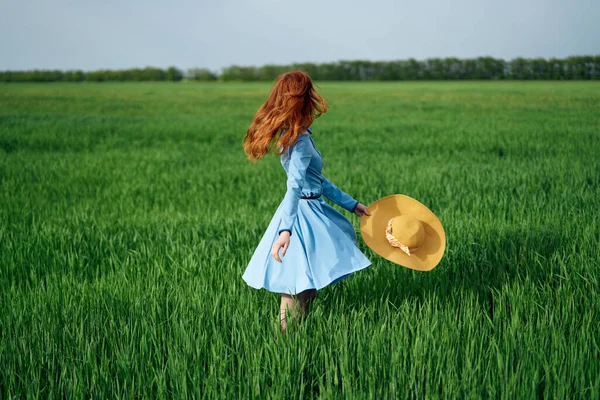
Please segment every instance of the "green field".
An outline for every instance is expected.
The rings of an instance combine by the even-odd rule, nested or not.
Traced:
[[[600,398],[600,84],[592,82],[411,82],[403,83],[321,83],[322,92],[332,108],[314,124],[313,137],[324,158],[326,177],[366,205],[388,194],[401,193],[417,198],[433,210],[444,224],[448,240],[446,254],[436,269],[425,274],[390,264],[359,243],[374,265],[349,279],[321,290],[307,320],[276,343],[274,325],[278,320],[279,296],[247,287],[241,275],[285,191],[285,172],[273,154],[254,165],[246,160],[240,144],[253,115],[270,90],[269,84],[47,84],[0,85],[0,397],[79,398],[436,398]],[[342,210],[358,231],[359,219]]]

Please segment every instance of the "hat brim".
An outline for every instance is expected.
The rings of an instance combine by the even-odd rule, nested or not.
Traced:
[[[444,229],[438,218],[424,205],[418,201],[408,196],[398,194],[381,198],[368,206],[368,210],[371,215],[362,217],[360,223],[360,232],[365,243],[377,254],[390,261],[408,268],[421,271],[428,271],[436,267],[443,256],[446,245],[446,238]],[[419,248],[409,256],[400,249],[391,246],[384,235],[389,219],[402,215],[409,215],[421,221],[425,231],[425,239]]]

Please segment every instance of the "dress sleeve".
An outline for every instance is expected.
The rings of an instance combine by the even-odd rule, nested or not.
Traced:
[[[286,230],[292,233],[292,228],[297,215],[298,204],[307,171],[312,155],[307,141],[300,138],[295,142],[291,149],[290,160],[288,169],[287,190],[282,203],[283,208],[279,233]]]
[[[341,190],[325,177],[323,177],[322,190],[324,195],[333,202],[343,208],[353,213],[355,209],[359,202],[349,195]]]

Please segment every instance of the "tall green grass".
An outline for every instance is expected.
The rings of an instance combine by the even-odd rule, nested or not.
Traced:
[[[365,204],[395,192],[418,198],[438,215],[448,235],[447,252],[437,269],[423,274],[388,263],[360,244],[374,265],[346,280],[321,290],[307,320],[275,343],[279,296],[247,287],[240,277],[285,191],[285,175],[275,155],[252,165],[246,161],[240,144],[253,115],[271,87],[264,84],[206,84],[0,85],[0,397],[5,398],[182,398],[590,398],[600,398],[600,162],[600,85],[580,82],[525,82],[322,84],[322,90],[332,109],[314,124],[314,140],[323,154],[328,178]],[[343,211],[358,230],[359,219]]]

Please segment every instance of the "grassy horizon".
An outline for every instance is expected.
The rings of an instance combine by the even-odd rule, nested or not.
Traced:
[[[395,398],[600,398],[600,231],[598,209],[600,194],[600,83],[592,82],[470,82],[319,83],[331,110],[313,124],[314,139],[325,160],[324,175],[364,204],[398,192],[417,198],[437,214],[447,232],[447,252],[437,268],[425,274],[393,265],[359,244],[374,265],[320,292],[307,320],[276,344],[274,338],[279,296],[247,287],[240,276],[285,192],[285,172],[273,154],[253,165],[246,160],[240,144],[253,115],[269,92],[271,83],[182,84],[154,83],[54,84],[0,84],[0,397],[82,397]],[[359,219],[342,210],[358,231]]]

